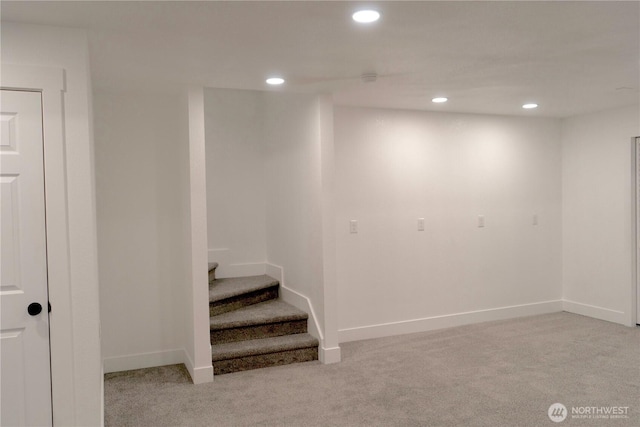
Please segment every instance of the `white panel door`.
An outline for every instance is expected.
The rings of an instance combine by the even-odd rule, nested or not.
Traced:
[[[0,239],[1,243],[0,262],[0,426],[39,426],[52,424],[50,357],[45,222],[43,144],[41,93],[35,92],[2,90],[0,94]],[[38,303],[42,309],[36,315]]]

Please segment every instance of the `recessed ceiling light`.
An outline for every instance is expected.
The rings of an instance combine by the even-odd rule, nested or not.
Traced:
[[[272,85],[280,85],[284,83],[286,81],[282,78],[278,77],[271,77],[273,78],[268,78],[266,81],[267,84]]]
[[[538,107],[538,104],[534,103],[527,103],[521,106],[523,107],[521,108],[526,109],[534,109]]]
[[[448,101],[448,98],[444,97],[436,97],[432,99],[433,104],[434,103],[444,103]]]
[[[373,10],[361,10],[356,12],[352,16],[353,20],[359,23],[371,23],[377,21],[380,17],[380,12]]]

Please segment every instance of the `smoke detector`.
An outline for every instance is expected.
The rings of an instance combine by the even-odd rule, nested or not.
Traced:
[[[365,83],[374,82],[377,80],[377,76],[378,77],[376,73],[363,73],[361,76],[361,81]]]

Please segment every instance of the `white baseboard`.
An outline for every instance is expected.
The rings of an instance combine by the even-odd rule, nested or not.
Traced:
[[[317,317],[309,299],[295,291],[285,286],[280,281],[280,296],[283,301],[309,314],[308,328],[308,332],[322,343],[324,340],[324,335],[319,325]]]
[[[217,262],[221,265],[222,264],[229,264],[231,256],[231,250],[227,248],[219,248],[215,249],[208,249],[208,262]]]
[[[308,329],[309,334],[315,337],[320,342],[319,353],[319,359],[323,364],[327,364],[340,362],[341,358],[341,352],[340,347],[324,348],[324,335],[310,299],[298,292],[286,286],[284,271],[282,267],[270,263],[266,263],[266,274],[276,279],[280,282],[280,296],[282,300],[309,314]]]
[[[292,289],[288,288],[285,281],[283,268],[272,264],[266,264],[266,274],[267,274],[280,282],[280,296],[283,301],[309,314],[308,332],[322,343],[324,336],[319,324],[318,320],[310,300],[309,298]]]
[[[266,263],[265,268],[265,274],[277,280],[281,283],[283,282],[283,268],[269,263]]]
[[[192,378],[193,384],[201,384],[211,382],[214,380],[214,375],[213,366],[204,366],[206,367],[195,368],[190,374]]]
[[[422,332],[476,323],[557,312],[563,311],[563,305],[561,300],[555,300],[536,303],[459,313],[380,324],[345,329],[339,330],[339,342],[345,342]]]
[[[337,363],[341,361],[341,351],[340,347],[326,348],[320,346],[319,351],[319,358],[320,362],[324,364],[328,364]]]
[[[185,349],[174,349],[164,351],[144,353],[106,358],[103,359],[104,373],[118,372],[160,366],[185,363],[187,359]]]
[[[261,275],[265,274],[265,262],[239,263],[234,263],[231,249],[225,248],[219,249],[208,249],[208,262],[218,262],[219,265],[216,270],[216,278],[244,277],[249,276]]]
[[[624,312],[609,309],[576,302],[567,300],[562,300],[562,306],[564,311],[594,318],[624,325],[628,325],[628,320]]]
[[[265,275],[265,263],[244,263],[242,264],[238,264],[220,265],[216,270],[216,278],[244,277],[250,276]]]
[[[201,367],[196,368],[193,362],[185,350],[185,361],[184,363],[191,377],[193,384],[200,384],[205,383],[212,382],[214,377],[213,367],[211,364],[207,366]]]

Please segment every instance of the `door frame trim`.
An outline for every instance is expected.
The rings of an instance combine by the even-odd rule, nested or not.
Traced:
[[[631,200],[632,216],[631,220],[632,234],[632,279],[630,301],[630,326],[634,326],[640,323],[640,315],[637,310],[640,310],[640,252],[639,248],[640,242],[640,199],[638,186],[640,179],[640,147],[640,136],[631,138],[631,171],[632,175],[631,188]]]
[[[0,87],[5,89],[42,92],[43,133],[44,149],[45,211],[47,248],[47,267],[49,299],[53,310],[49,313],[52,401],[53,424],[75,424],[75,413],[74,409],[76,393],[74,381],[73,338],[73,330],[71,301],[68,211],[68,197],[66,176],[63,98],[65,90],[65,75],[63,69],[45,67],[2,64],[2,79]]]

